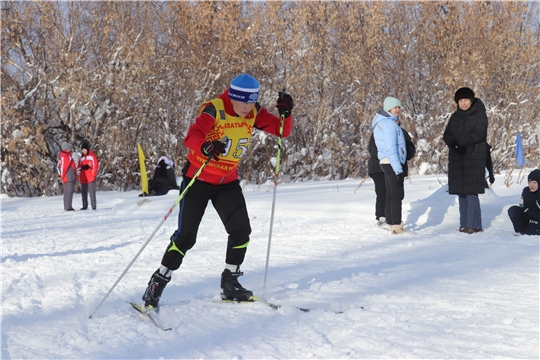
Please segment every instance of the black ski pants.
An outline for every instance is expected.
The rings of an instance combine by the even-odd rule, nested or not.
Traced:
[[[386,217],[386,209],[385,211],[386,203],[386,189],[385,176],[382,172],[380,173],[375,173],[370,175],[374,182],[376,196],[375,213],[376,219],[378,220],[382,217]]]
[[[396,175],[391,165],[389,164],[381,164],[381,168],[385,174],[386,196],[385,211],[387,224],[392,225],[399,225],[402,221],[402,201],[404,197],[404,173]]]
[[[161,264],[172,270],[178,270],[186,253],[195,245],[199,226],[208,203],[210,201],[217,212],[228,234],[228,239],[225,263],[233,265],[241,265],[244,260],[251,231],[250,223],[244,196],[238,180],[222,185],[214,185],[196,180],[179,204],[178,228],[173,235],[163,257]],[[180,191],[181,193],[192,179],[184,177]]]

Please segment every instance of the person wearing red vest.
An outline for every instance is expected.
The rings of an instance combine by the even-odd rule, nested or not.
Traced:
[[[239,181],[237,168],[240,161],[246,153],[253,130],[258,129],[276,136],[280,134],[280,118],[271,113],[257,102],[260,88],[259,82],[253,77],[243,73],[232,80],[229,88],[216,98],[203,104],[195,121],[188,130],[184,143],[189,150],[186,164],[183,169],[183,181],[179,192],[183,191],[207,159],[212,158],[181,201],[178,219],[178,228],[171,237],[160,266],[153,274],[142,298],[147,309],[157,308],[162,292],[171,278],[171,273],[179,268],[187,252],[195,245],[198,229],[209,200],[217,212],[228,234],[228,238],[224,270],[221,277],[221,295],[224,300],[249,301],[253,299],[253,293],[238,283],[238,277],[244,274],[239,271],[247,250],[251,229],[245,201]],[[292,119],[291,112],[294,105],[292,97],[284,92],[280,92],[276,106],[280,115],[284,117],[283,137],[289,136],[292,128]]]
[[[60,151],[57,167],[58,174],[64,185],[63,199],[65,211],[74,211],[72,205],[72,201],[75,188],[75,184],[77,181],[77,169],[74,160],[72,156],[72,148],[70,144],[64,141],[61,146],[61,153]]]
[[[97,158],[90,148],[90,144],[88,142],[84,141],[81,147],[82,156],[80,158],[78,167],[80,171],[80,177],[82,201],[82,206],[81,210],[87,210],[88,206],[88,193],[90,196],[92,210],[96,210],[96,185],[95,181],[98,173],[99,165]]]

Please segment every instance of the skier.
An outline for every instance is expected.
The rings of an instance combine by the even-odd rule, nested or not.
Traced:
[[[63,142],[61,146],[61,151],[59,155],[57,167],[58,174],[60,178],[64,185],[63,197],[64,209],[66,211],[74,211],[72,205],[72,201],[75,188],[75,184],[78,180],[77,175],[77,170],[72,154],[72,148],[70,143]]]
[[[485,106],[481,100],[476,98],[472,89],[464,87],[456,91],[454,98],[458,108],[451,116],[443,135],[443,139],[449,149],[448,182],[449,193],[458,195],[459,201],[460,223],[459,231],[464,233],[471,234],[482,232],[481,209],[478,194],[485,193],[485,170],[487,163],[487,133],[488,121]]]
[[[182,200],[179,207],[178,227],[171,237],[161,262],[161,266],[154,272],[142,297],[146,309],[157,309],[163,290],[171,279],[171,273],[179,268],[186,254],[196,243],[197,231],[207,205],[211,200],[228,234],[228,239],[224,270],[221,276],[221,295],[224,300],[249,301],[253,299],[253,293],[242,286],[238,281],[238,277],[244,274],[240,270],[240,266],[243,262],[249,241],[251,230],[246,204],[239,182],[237,168],[241,159],[245,154],[254,128],[279,136],[281,119],[272,114],[257,102],[260,88],[259,82],[253,77],[243,73],[232,80],[229,88],[216,98],[203,104],[199,110],[199,114],[188,130],[184,143],[189,150],[186,164],[183,169],[183,181],[181,185],[182,192],[208,158],[212,158]],[[284,119],[283,138],[291,134],[292,124],[291,112],[294,105],[292,96],[280,91],[276,107]],[[226,143],[220,142],[226,137]]]
[[[520,201],[519,206],[513,206],[508,209],[508,214],[513,225],[516,234],[531,235],[540,235],[540,191],[538,191],[540,180],[540,170],[534,169],[528,176],[528,186],[523,189]]]
[[[81,194],[82,196],[82,206],[81,210],[87,210],[88,206],[88,193],[90,196],[92,210],[96,210],[97,206],[96,201],[96,185],[95,181],[99,167],[98,159],[92,150],[90,150],[90,144],[84,140],[81,147],[82,156],[80,158],[78,167],[80,171]]]

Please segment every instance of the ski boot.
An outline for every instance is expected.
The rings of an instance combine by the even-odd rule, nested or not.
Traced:
[[[158,310],[159,301],[163,291],[167,284],[171,279],[171,275],[172,271],[162,265],[159,269],[154,272],[142,297],[142,299],[144,302],[144,306],[149,310]]]
[[[243,275],[243,272],[239,272],[239,266],[235,273],[228,269],[225,269],[222,274],[221,281],[221,285],[222,291],[221,296],[223,300],[234,301],[254,301],[253,292],[245,289],[238,281],[238,277]]]

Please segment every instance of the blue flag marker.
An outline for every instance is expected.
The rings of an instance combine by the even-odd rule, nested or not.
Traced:
[[[516,146],[515,150],[516,156],[517,165],[518,167],[522,167],[524,164],[524,155],[522,145],[521,136],[519,131],[517,134],[516,142]]]

